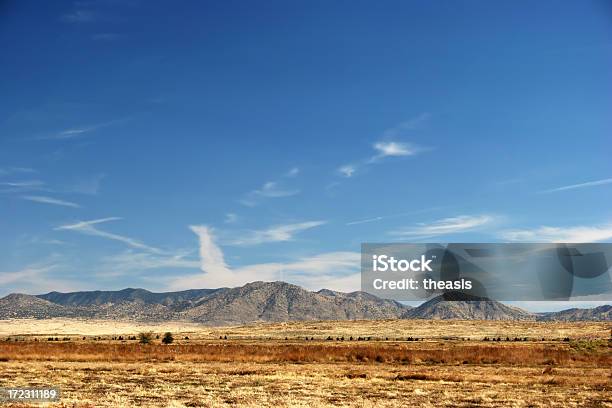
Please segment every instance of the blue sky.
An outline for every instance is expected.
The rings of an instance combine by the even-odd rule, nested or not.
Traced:
[[[84,0],[71,2],[8,1],[0,3],[0,47],[2,54],[0,96],[0,294],[18,291],[37,293],[52,290],[143,288],[158,290],[235,285],[254,280],[287,280],[314,289],[357,290],[360,242],[453,242],[554,241],[585,242],[612,240],[612,114],[612,8],[605,1],[488,2],[484,1],[284,2],[164,2]]]

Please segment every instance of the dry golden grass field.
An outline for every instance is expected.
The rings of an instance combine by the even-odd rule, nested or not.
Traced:
[[[395,406],[432,407],[551,407],[612,407],[612,354],[610,344],[611,323],[578,323],[404,320],[282,323],[213,328],[182,323],[146,324],[124,322],[60,320],[44,321],[0,321],[0,387],[57,386],[63,391],[60,402],[41,406],[68,407],[114,407],[287,406],[308,407],[331,406],[377,407]],[[142,331],[154,331],[153,343],[145,346],[129,338]],[[173,331],[175,343],[163,346],[155,335]],[[9,408],[28,405],[4,404]]]

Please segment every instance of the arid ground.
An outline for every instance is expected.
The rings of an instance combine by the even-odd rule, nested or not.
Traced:
[[[247,406],[358,406],[493,407],[504,406],[527,407],[612,407],[612,354],[610,344],[611,323],[573,323],[405,320],[382,321],[281,323],[215,328],[182,323],[140,324],[125,322],[58,320],[0,321],[0,387],[57,386],[63,391],[61,401],[47,406],[66,407],[107,407],[140,406],[152,407]],[[153,343],[145,346],[130,338],[143,331],[154,331]],[[156,336],[173,331],[175,343],[163,346]],[[27,405],[5,404],[14,407]]]

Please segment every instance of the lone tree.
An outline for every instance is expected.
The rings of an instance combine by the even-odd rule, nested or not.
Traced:
[[[138,334],[138,337],[139,343],[144,344],[150,344],[152,340],[153,336],[153,333],[151,332],[142,332]]]
[[[163,344],[171,344],[174,340],[174,339],[171,332],[166,332],[161,340]]]

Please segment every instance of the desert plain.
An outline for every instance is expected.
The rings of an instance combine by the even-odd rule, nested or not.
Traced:
[[[421,406],[426,407],[612,407],[612,350],[610,340],[612,325],[608,322],[562,322],[395,320],[263,323],[226,327],[212,327],[182,322],[149,323],[60,319],[0,320],[0,387],[60,387],[60,401],[35,405],[54,407],[226,407],[234,406],[317,407],[324,406],[371,407]],[[143,332],[153,332],[152,344],[140,344],[136,336]],[[163,333],[170,331],[175,341],[170,345],[160,344]],[[3,403],[7,407],[33,406],[25,403]]]

